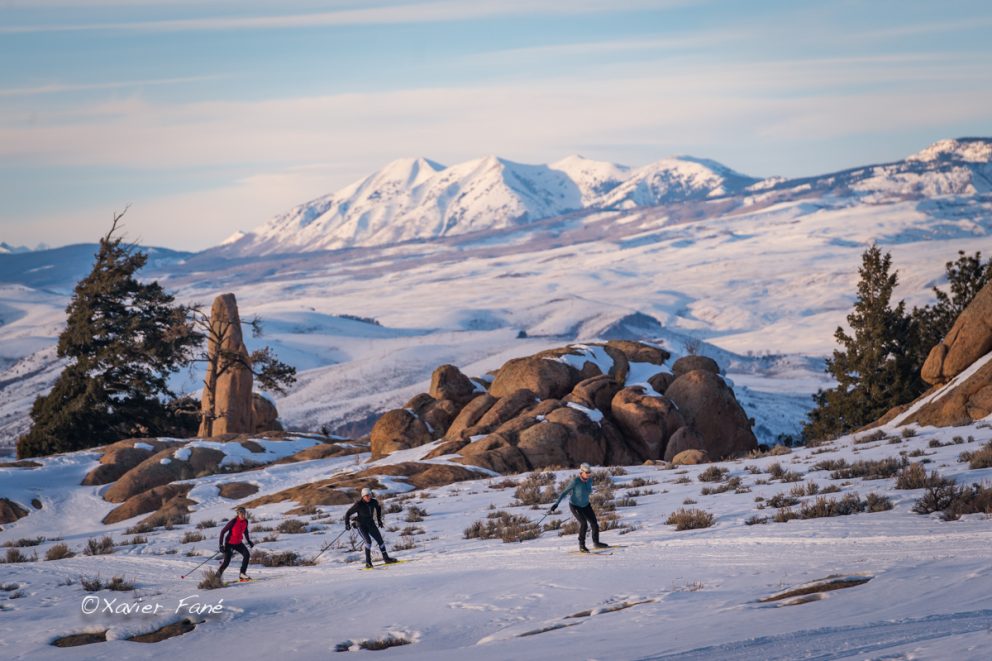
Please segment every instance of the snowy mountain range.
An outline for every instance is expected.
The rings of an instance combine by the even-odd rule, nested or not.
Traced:
[[[901,161],[799,179],[772,178],[760,180],[735,171],[715,161],[684,156],[669,158],[638,168],[572,156],[547,165],[526,165],[491,156],[447,167],[424,158],[398,160],[346,188],[295,207],[251,232],[237,232],[221,245],[224,255],[244,256],[384,245],[513,228],[568,214],[656,207],[695,201],[710,201],[721,214],[729,208],[818,195],[845,196],[853,202],[875,202],[885,199],[982,193],[992,190],[991,142],[980,137],[941,141]]]
[[[736,193],[756,181],[714,162],[682,157],[666,159],[638,169],[572,156],[548,165],[528,165],[490,156],[447,167],[425,158],[401,159],[337,192],[300,205],[250,233],[239,232],[223,243],[229,254],[254,255],[378,245],[467,234],[476,231],[506,229],[577,211],[651,206]]]
[[[223,291],[236,293],[243,317],[262,316],[267,334],[261,340],[301,372],[298,384],[277,402],[283,421],[292,428],[311,430],[325,427],[347,434],[367,432],[370,420],[427,389],[432,369],[447,362],[477,376],[514,358],[568,343],[623,338],[660,342],[677,355],[691,346],[724,364],[761,441],[797,432],[817,388],[829,386],[821,360],[834,349],[833,331],[845,322],[856,293],[861,254],[873,241],[892,253],[900,282],[896,295],[910,306],[933,302],[932,286],[944,286],[944,265],[961,250],[992,255],[992,139],[944,140],[902,161],[793,180],[767,179],[748,184],[704,161],[692,182],[699,197],[685,199],[686,187],[677,188],[678,202],[638,207],[644,190],[661,196],[663,167],[639,171],[574,157],[528,171],[499,161],[447,168],[422,160],[367,179],[350,188],[351,203],[365,207],[364,237],[376,222],[382,244],[323,250],[337,236],[322,224],[316,205],[306,229],[273,231],[264,244],[258,234],[194,255],[153,249],[144,276],[158,279],[183,302],[207,303]],[[95,245],[0,256],[0,449],[26,430],[32,401],[50,387],[61,365],[54,352],[72,287],[91,265]],[[406,191],[436,194],[443,181],[465,181],[481,200],[486,167],[528,178],[497,179],[534,209],[534,220],[513,222],[475,210],[485,230],[456,225],[445,235],[415,240],[394,239],[421,230],[417,223],[404,224],[395,209],[412,200]],[[196,392],[199,376],[182,374],[189,380],[173,384],[177,392]],[[546,218],[536,217],[557,205],[578,210]],[[610,198],[613,209],[590,208],[587,201]],[[699,165],[683,159],[679,170],[683,175]],[[338,195],[328,197],[327,208],[348,201]]]

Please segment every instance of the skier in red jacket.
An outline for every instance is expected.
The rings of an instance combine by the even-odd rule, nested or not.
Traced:
[[[239,579],[242,583],[252,579],[246,574],[250,555],[248,549],[242,541],[246,541],[249,547],[253,547],[254,543],[250,539],[246,509],[239,506],[236,510],[237,516],[228,523],[222,530],[220,534],[220,552],[224,553],[224,559],[217,573],[218,578],[222,578],[222,574],[226,570],[235,551],[239,552],[242,556],[242,561]]]

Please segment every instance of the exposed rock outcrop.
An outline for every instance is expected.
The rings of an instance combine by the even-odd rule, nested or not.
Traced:
[[[251,433],[259,433],[271,431],[281,431],[284,429],[278,419],[279,415],[276,405],[272,401],[258,393],[252,393],[251,418]]]
[[[11,523],[28,515],[29,511],[16,502],[5,497],[0,497],[0,524]]]
[[[751,429],[751,423],[729,387],[719,375],[707,370],[693,370],[678,377],[666,390],[666,395],[674,402],[686,423],[694,429],[704,441],[704,449],[710,458],[717,461],[730,457],[742,455],[757,448],[757,440]]]
[[[176,518],[171,514],[174,512],[179,515],[189,512],[188,506],[196,503],[186,497],[193,485],[189,484],[168,484],[149,489],[130,497],[106,515],[102,521],[105,524],[114,524],[140,515],[167,509],[169,513],[162,512],[166,518]]]
[[[612,413],[635,455],[641,460],[663,458],[669,437],[685,423],[683,416],[668,397],[647,394],[643,387],[635,386],[621,389],[611,402]]]
[[[253,431],[252,409],[252,389],[253,379],[248,352],[244,344],[240,318],[234,293],[227,293],[217,297],[212,304],[208,336],[208,358],[206,380],[201,406],[202,418],[198,436],[207,437],[228,433],[249,433]]]
[[[972,301],[958,317],[946,337],[931,350],[921,371],[921,377],[928,383],[936,385],[945,383],[965,370],[982,357],[992,351],[992,281],[977,293]]]
[[[122,503],[133,497],[151,489],[177,481],[206,476],[219,472],[220,463],[226,455],[218,450],[202,447],[182,448],[182,453],[176,457],[177,448],[167,448],[153,455],[125,474],[107,489],[102,498],[109,502]]]
[[[377,459],[397,451],[419,446],[432,441],[432,437],[426,425],[415,415],[405,409],[394,409],[383,415],[375,424],[371,432],[371,445],[372,459]]]
[[[91,470],[84,478],[81,484],[85,486],[92,486],[106,484],[113,482],[154,454],[166,448],[182,445],[183,441],[169,441],[157,439],[126,439],[103,447],[104,453],[100,459],[100,465]]]

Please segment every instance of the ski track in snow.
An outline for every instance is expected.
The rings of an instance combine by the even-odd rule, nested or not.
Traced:
[[[761,637],[719,645],[699,648],[680,653],[642,657],[637,661],[660,661],[664,659],[676,659],[688,661],[695,659],[720,659],[724,661],[763,659],[767,661],[802,659],[812,661],[832,661],[844,659],[861,658],[865,655],[903,645],[981,631],[992,634],[992,610],[939,614],[890,622],[874,622],[859,626],[835,627],[798,631],[776,636]],[[883,656],[888,659],[905,657]]]

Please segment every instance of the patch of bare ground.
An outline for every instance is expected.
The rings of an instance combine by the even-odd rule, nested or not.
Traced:
[[[133,642],[148,643],[159,642],[166,639],[182,635],[195,629],[195,623],[187,618],[183,620],[164,626],[154,631],[144,634],[133,636],[126,639]]]
[[[869,576],[831,576],[831,577],[757,600],[761,603],[777,601],[790,600],[801,597],[805,597],[826,592],[855,587],[870,581],[873,577]],[[787,605],[796,605],[816,600],[808,597],[808,599],[798,599]]]
[[[101,642],[106,642],[106,638],[107,630],[101,632],[72,634],[55,639],[51,644],[57,647],[72,647],[91,644]]]

